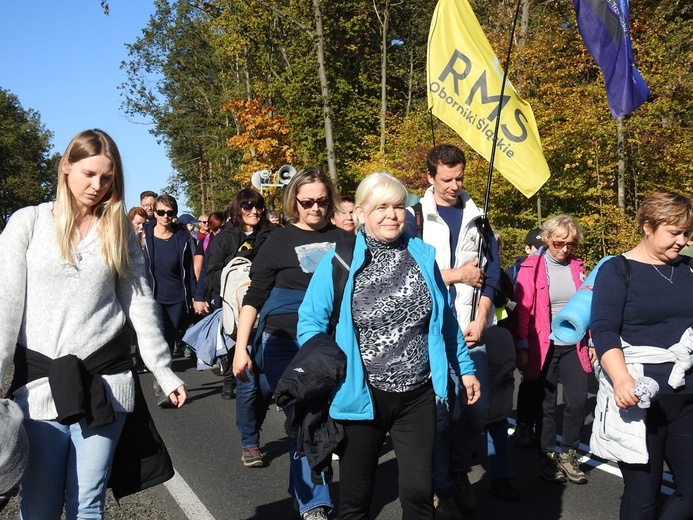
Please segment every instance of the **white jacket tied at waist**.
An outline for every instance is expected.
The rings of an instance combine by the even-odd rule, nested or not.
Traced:
[[[619,461],[632,464],[646,464],[649,458],[646,443],[646,431],[645,418],[648,410],[633,406],[623,410],[618,407],[614,399],[613,387],[610,379],[600,367],[594,367],[599,383],[595,415],[590,442],[590,450],[593,454],[606,460]],[[685,374],[693,365],[693,328],[688,328],[678,342],[667,349],[650,346],[633,346],[623,341],[623,353],[629,373],[636,379],[643,376],[643,364],[675,363],[667,383],[675,389],[685,385]]]

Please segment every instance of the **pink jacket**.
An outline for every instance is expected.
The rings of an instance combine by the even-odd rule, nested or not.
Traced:
[[[549,284],[543,253],[538,255],[531,255],[522,263],[516,280],[515,294],[517,305],[515,312],[518,320],[515,336],[516,344],[526,341],[529,347],[528,356],[528,362],[523,374],[527,379],[533,380],[538,378],[545,363],[551,340],[549,336],[551,331],[550,314]],[[586,277],[583,266],[584,261],[569,255],[570,269],[577,290]],[[592,369],[587,349],[587,343],[585,339],[577,344],[577,353],[582,366],[586,373],[590,373]]]

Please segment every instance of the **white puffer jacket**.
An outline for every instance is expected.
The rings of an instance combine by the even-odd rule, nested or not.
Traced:
[[[614,398],[613,387],[610,379],[597,363],[595,367],[595,373],[599,382],[595,415],[590,442],[590,450],[593,454],[606,460],[619,461],[632,464],[643,464],[648,462],[649,457],[646,444],[646,426],[645,421],[647,410],[636,406],[623,410],[617,406]],[[629,374],[636,380],[643,375],[643,364],[675,363],[668,381],[671,388],[677,388],[683,385],[685,372],[693,366],[693,329],[689,328],[684,333],[680,341],[668,349],[649,346],[632,346],[624,342],[623,352]]]

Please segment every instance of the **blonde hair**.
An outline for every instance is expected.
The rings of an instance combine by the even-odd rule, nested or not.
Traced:
[[[578,244],[582,243],[584,239],[584,234],[582,228],[574,217],[566,214],[559,214],[545,221],[542,226],[541,238],[544,243],[548,245],[548,241],[555,235],[558,230],[566,232],[573,235],[573,240]]]
[[[299,221],[299,215],[297,207],[297,195],[301,186],[317,182],[322,183],[325,187],[327,191],[327,198],[331,201],[326,212],[326,216],[329,216],[338,203],[338,193],[333,184],[329,176],[323,173],[320,169],[311,167],[303,169],[293,176],[291,180],[284,190],[283,199],[283,211],[285,216],[288,221],[294,224]]]
[[[373,208],[385,203],[405,203],[408,194],[406,189],[399,180],[389,173],[385,172],[374,172],[365,177],[358,186],[355,197],[355,205],[369,208]],[[355,212],[354,217],[355,224],[357,228],[362,226],[363,224]]]
[[[101,255],[108,268],[122,277],[131,271],[131,260],[128,247],[129,242],[134,236],[134,231],[125,212],[124,199],[124,178],[121,158],[117,146],[111,137],[100,129],[84,130],[76,135],[69,144],[60,162],[58,174],[55,207],[56,232],[61,258],[69,264],[75,265],[75,252],[74,243],[78,235],[78,231],[76,222],[81,212],[78,204],[68,185],[67,177],[62,168],[84,159],[102,154],[111,161],[113,178],[110,187],[103,197],[92,209],[93,215],[100,220],[97,231],[102,243]]]

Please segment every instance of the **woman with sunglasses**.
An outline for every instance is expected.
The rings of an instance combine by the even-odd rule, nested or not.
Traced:
[[[261,194],[251,188],[244,188],[235,195],[227,210],[227,223],[207,250],[205,264],[206,268],[205,285],[212,298],[211,307],[216,308],[220,307],[221,274],[224,267],[234,258],[241,257],[253,260],[267,238],[275,227],[268,222],[264,200]],[[233,375],[232,364],[232,353],[221,361],[224,379],[221,395],[221,399],[231,399],[236,395],[236,425],[240,433],[242,448],[241,462],[247,467],[262,467],[266,464],[260,451],[260,432],[272,394],[263,375],[253,374],[248,382],[236,381]]]
[[[336,191],[329,177],[316,168],[307,168],[295,175],[284,191],[283,206],[288,225],[272,233],[256,257],[251,269],[251,284],[244,300],[239,319],[237,341],[233,363],[233,373],[239,381],[247,381],[255,368],[249,354],[247,348],[252,342],[251,334],[256,318],[260,312],[258,331],[261,335],[263,370],[272,389],[276,388],[277,382],[299,348],[296,338],[298,310],[316,267],[324,255],[339,240],[352,236],[331,224],[328,217],[336,201]],[[332,505],[327,485],[316,485],[311,482],[309,465],[304,457],[296,457],[296,438],[290,438],[290,491],[297,501],[301,518],[315,520],[325,518]]]
[[[533,400],[539,417],[537,437],[540,445],[540,474],[544,479],[555,482],[587,483],[587,478],[579,466],[577,455],[581,432],[586,415],[588,375],[591,371],[591,360],[595,358],[594,349],[588,349],[585,339],[577,344],[566,344],[550,338],[552,320],[578,290],[585,278],[583,260],[574,257],[571,250],[583,240],[582,229],[573,217],[563,214],[552,218],[543,223],[541,236],[545,245],[523,262],[518,272],[515,291],[517,324],[515,333],[518,367],[525,379],[536,380],[539,393]],[[557,404],[557,390],[559,381],[563,386],[564,411],[561,454],[555,452],[557,429],[555,415]]]
[[[193,268],[193,257],[195,249],[194,240],[185,226],[173,223],[178,211],[177,202],[174,197],[164,194],[157,197],[155,204],[155,219],[145,225],[145,239],[144,252],[147,269],[147,278],[156,302],[157,319],[172,354],[186,319],[191,312],[196,285],[196,281]]]

